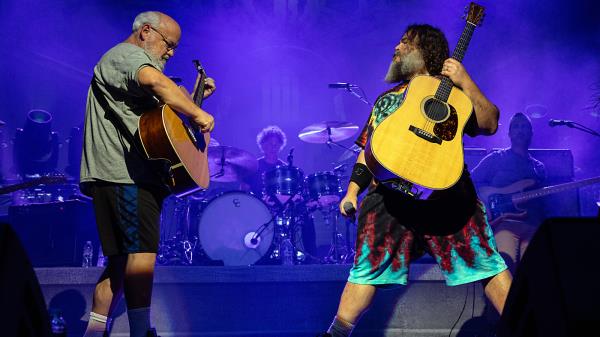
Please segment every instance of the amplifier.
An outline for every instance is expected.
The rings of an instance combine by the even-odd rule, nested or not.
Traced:
[[[64,266],[81,266],[83,245],[87,240],[92,241],[95,251],[99,244],[92,203],[78,200],[68,200],[61,202],[39,203],[11,206],[9,208],[8,220],[20,238],[34,266],[39,267]]]

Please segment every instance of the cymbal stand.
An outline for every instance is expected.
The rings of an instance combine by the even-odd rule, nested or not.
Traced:
[[[360,149],[354,149],[350,147],[348,147],[332,140],[332,136],[331,127],[327,127],[328,140],[327,140],[325,144],[331,149],[332,148],[331,145],[335,145],[347,151],[348,151],[352,152],[356,154],[360,153]]]
[[[225,151],[223,150],[221,151],[220,166],[220,170],[216,173],[210,176],[212,177],[209,178],[218,178],[224,175],[225,173],[224,166],[225,168]]]
[[[352,263],[354,259],[355,253],[355,247],[353,244],[350,239],[351,237],[352,228],[355,224],[356,220],[356,216],[349,218],[345,218],[346,232],[345,242],[346,246],[346,254],[344,254],[342,258],[341,263]]]
[[[331,226],[331,235],[332,233],[330,249],[327,254],[323,259],[324,263],[329,264],[336,264],[340,263],[344,260],[344,256],[347,255],[347,247],[344,243],[344,239],[342,234],[338,230],[339,212],[336,211],[335,206],[331,206],[323,213],[323,218],[326,228]]]

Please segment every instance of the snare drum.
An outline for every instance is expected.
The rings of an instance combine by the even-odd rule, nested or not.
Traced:
[[[206,255],[213,260],[221,260],[225,266],[235,266],[250,265],[256,262],[267,253],[273,240],[273,230],[274,226],[270,221],[272,216],[268,208],[261,200],[250,194],[238,191],[224,193],[216,197],[207,204],[203,211],[198,224],[198,231],[201,248]]]
[[[305,184],[306,186],[306,191],[307,199],[309,199],[309,203],[317,202],[321,206],[327,206],[338,203],[341,199],[342,190],[339,177],[331,172],[318,172],[307,176]]]
[[[292,196],[299,196],[302,194],[304,185],[304,175],[302,170],[296,167],[281,165],[270,171],[264,172],[262,177],[263,181],[264,191],[265,195],[273,195],[277,197],[280,202],[284,203]]]

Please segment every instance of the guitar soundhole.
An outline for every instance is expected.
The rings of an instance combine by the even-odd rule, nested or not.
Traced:
[[[430,98],[425,102],[424,107],[424,111],[426,116],[431,120],[435,122],[441,122],[447,119],[449,115],[449,110],[447,104],[439,100],[434,98]]]

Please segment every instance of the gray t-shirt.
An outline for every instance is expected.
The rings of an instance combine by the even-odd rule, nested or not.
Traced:
[[[162,72],[162,65],[153,59],[144,49],[129,43],[120,43],[111,49],[103,56],[94,69],[94,75],[92,80],[96,85],[91,85],[88,91],[85,122],[84,139],[82,154],[80,179],[81,183],[100,181],[119,183],[131,183],[160,185],[160,179],[155,171],[147,165],[137,148],[131,145],[128,139],[114,121],[114,113],[120,118],[131,134],[135,134],[138,128],[138,122],[142,113],[157,106],[158,100],[139,85],[137,76],[140,69],[146,66],[151,66]]]

